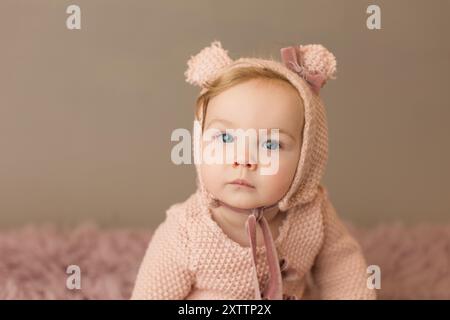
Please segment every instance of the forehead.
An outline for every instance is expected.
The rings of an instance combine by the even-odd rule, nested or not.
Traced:
[[[221,119],[233,124],[234,127],[243,128],[282,128],[290,130],[294,134],[298,133],[298,128],[303,127],[304,109],[301,97],[295,88],[281,80],[252,80],[234,86],[228,89],[211,99],[208,105],[205,120],[205,125],[207,126],[217,119]]]

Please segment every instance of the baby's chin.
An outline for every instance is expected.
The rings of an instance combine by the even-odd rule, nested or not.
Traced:
[[[230,192],[230,191],[224,193],[218,198],[229,205],[243,209],[250,209],[259,207],[269,205],[267,202],[260,198],[260,197],[256,192],[253,194],[247,192],[243,192],[238,190],[239,191],[234,191]]]

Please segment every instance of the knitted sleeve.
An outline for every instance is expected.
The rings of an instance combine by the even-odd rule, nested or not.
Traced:
[[[362,253],[361,247],[357,242],[350,234],[337,215],[334,207],[328,197],[327,191],[325,194],[323,205],[324,241],[321,250],[316,258],[315,264],[312,270],[314,281],[318,288],[321,299],[376,299],[376,295],[375,290],[367,288],[367,265]]]
[[[187,229],[186,224],[177,212],[171,212],[169,208],[166,215],[166,219],[156,228],[148,246],[138,272],[131,298],[133,300],[141,300],[145,299],[160,300],[183,300],[189,293],[194,280],[194,275],[189,268],[189,258],[190,256]]]

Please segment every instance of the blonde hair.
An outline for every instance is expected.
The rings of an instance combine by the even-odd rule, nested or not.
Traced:
[[[228,89],[234,86],[251,80],[258,79],[270,81],[280,81],[292,87],[298,94],[301,99],[299,92],[298,91],[285,76],[273,70],[262,67],[250,66],[252,67],[243,67],[233,68],[224,72],[217,78],[211,82],[205,85],[206,91],[197,98],[195,114],[197,120],[199,120],[202,111],[203,117],[205,117],[208,104],[211,99]]]

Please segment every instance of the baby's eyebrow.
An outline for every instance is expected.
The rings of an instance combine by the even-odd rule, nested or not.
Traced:
[[[210,125],[211,127],[211,124],[215,122],[219,122],[224,124],[226,125],[233,126],[233,123],[231,121],[224,119],[217,118],[212,120],[211,120],[207,126],[207,129]]]
[[[280,134],[284,134],[288,136],[290,138],[295,141],[296,140],[295,137],[288,132],[282,129],[278,128],[271,128],[267,130],[269,130],[269,131],[278,129],[278,131]]]

